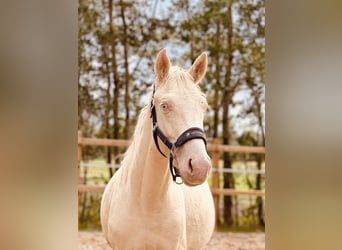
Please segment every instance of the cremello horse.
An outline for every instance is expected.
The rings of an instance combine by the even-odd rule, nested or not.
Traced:
[[[140,114],[131,145],[129,147],[122,162],[122,166],[110,180],[104,192],[101,205],[101,223],[104,234],[108,242],[113,249],[123,250],[130,249],[191,249],[198,250],[204,247],[210,239],[214,228],[214,208],[211,193],[206,180],[208,174],[211,169],[211,162],[206,150],[205,139],[202,131],[204,113],[208,106],[204,95],[199,89],[198,84],[205,74],[207,66],[207,57],[204,52],[198,57],[190,69],[186,71],[176,66],[171,66],[165,48],[158,54],[155,64],[156,79],[150,105],[146,106]],[[184,184],[180,185],[172,181],[171,177],[181,179]]]

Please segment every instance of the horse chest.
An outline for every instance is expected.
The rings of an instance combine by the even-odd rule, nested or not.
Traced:
[[[121,188],[112,181],[108,185],[108,191],[104,193],[104,200],[109,202],[104,203],[102,207],[105,212],[102,218],[102,224],[106,237],[113,249],[201,249],[210,238],[214,225],[214,210],[210,191],[208,185],[203,185],[193,188],[189,188],[183,185],[179,186],[175,185],[161,203],[159,199],[158,200],[146,202],[141,196],[137,196],[129,189]]]
[[[118,247],[118,249],[186,249],[186,222],[184,206],[171,211],[166,208],[157,212],[146,212],[142,213],[141,210],[134,208],[134,206],[130,206],[120,212],[116,211],[116,216],[114,211],[111,213],[108,233],[110,236],[112,244]]]

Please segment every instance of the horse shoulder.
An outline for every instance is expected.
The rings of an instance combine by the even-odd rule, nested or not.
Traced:
[[[118,182],[121,176],[121,169],[119,169],[109,181],[106,186],[102,196],[101,203],[101,207],[100,211],[101,217],[100,215],[101,220],[101,224],[103,232],[107,239],[108,241],[108,234],[110,221],[110,217],[112,209],[112,205],[113,201],[117,200],[116,196],[120,195],[119,192],[120,189],[118,187],[119,183]]]

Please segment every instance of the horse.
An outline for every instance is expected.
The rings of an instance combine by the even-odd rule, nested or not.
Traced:
[[[209,241],[214,230],[215,216],[213,201],[209,186],[206,180],[211,170],[211,161],[206,150],[206,141],[203,129],[203,119],[208,106],[205,96],[201,91],[198,85],[206,73],[207,65],[207,56],[204,51],[187,71],[180,67],[171,65],[166,49],[162,49],[157,55],[154,67],[156,77],[150,101],[141,111],[134,132],[132,141],[125,154],[120,167],[106,185],[101,202],[101,223],[103,232],[111,248],[120,250],[131,249],[161,249],[165,250],[202,249]]]

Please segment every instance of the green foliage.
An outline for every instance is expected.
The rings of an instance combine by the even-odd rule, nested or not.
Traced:
[[[101,230],[100,215],[100,209],[101,199],[102,195],[97,193],[83,193],[79,195],[82,202],[80,207],[79,205],[79,220],[78,229],[81,230]]]
[[[79,128],[87,135],[113,137],[113,125],[115,121],[118,125],[116,134],[121,138],[127,136],[123,134],[126,127],[130,128],[130,134],[132,133],[138,110],[146,101],[142,103],[141,97],[146,95],[153,80],[153,63],[156,53],[170,41],[174,47],[179,47],[178,57],[182,57],[186,65],[190,65],[199,53],[206,49],[209,57],[209,68],[205,79],[201,86],[207,94],[212,111],[207,116],[205,123],[209,136],[220,136],[219,126],[225,119],[222,108],[225,100],[231,108],[236,105],[244,105],[240,113],[236,118],[228,116],[231,124],[240,119],[263,116],[259,111],[262,106],[252,101],[258,99],[260,103],[264,103],[264,86],[265,33],[264,0],[253,1],[249,0],[229,1],[221,0],[215,1],[203,0],[195,3],[188,0],[174,1],[167,11],[161,12],[163,3],[154,3],[157,7],[154,11],[152,2],[112,0],[113,8],[113,30],[115,37],[111,38],[109,18],[108,0],[101,1],[79,0]],[[248,87],[252,91],[246,92],[246,96],[250,101],[241,103],[234,101],[233,97],[237,91],[245,91]],[[113,97],[113,79],[116,75],[118,82],[118,91],[119,95],[115,103]],[[124,50],[128,51],[129,80],[124,73],[125,66]],[[126,90],[128,91],[129,105],[124,106]],[[113,116],[114,104],[119,111],[117,118]],[[126,25],[122,24],[121,9],[123,9]],[[117,62],[116,68],[117,72],[113,71],[113,56]],[[232,20],[228,19],[227,11],[232,11]],[[125,120],[126,113],[130,113],[129,120]],[[115,55],[111,52],[115,42]],[[236,130],[234,125],[228,125]]]

